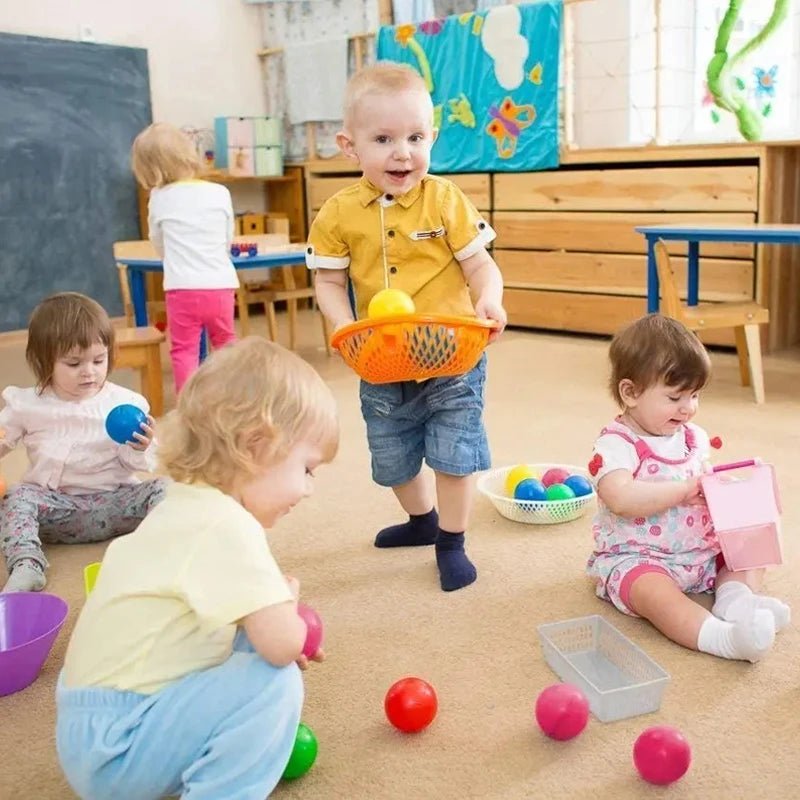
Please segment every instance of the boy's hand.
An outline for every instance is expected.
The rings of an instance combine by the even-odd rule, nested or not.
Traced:
[[[308,669],[310,661],[320,663],[325,660],[325,654],[323,649],[319,648],[315,654],[310,659],[303,655],[298,658],[296,662],[299,668],[302,670]]]
[[[142,432],[137,432],[133,434],[133,441],[128,441],[127,444],[134,449],[138,451],[146,451],[151,444],[155,436],[155,420],[151,415],[147,415],[147,422],[140,424]]]
[[[506,312],[501,303],[491,298],[479,297],[475,305],[475,310],[476,314],[479,318],[492,320],[498,323],[498,327],[491,331],[488,342],[493,343],[502,333],[507,323],[507,317]]]

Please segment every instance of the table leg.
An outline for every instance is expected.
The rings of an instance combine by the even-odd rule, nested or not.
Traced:
[[[130,283],[131,299],[133,307],[135,323],[137,327],[144,327],[148,325],[147,306],[147,298],[145,276],[144,272],[133,268],[128,267],[128,274]]]
[[[654,250],[656,238],[647,234],[647,313],[656,313],[659,309],[659,283]]]
[[[688,246],[688,271],[687,304],[690,306],[697,306],[699,299],[699,241],[689,241]]]

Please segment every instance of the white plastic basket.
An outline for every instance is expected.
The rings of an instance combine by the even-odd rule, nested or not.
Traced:
[[[530,524],[555,524],[570,521],[581,517],[595,498],[595,493],[564,500],[544,501],[534,501],[518,500],[505,494],[505,478],[514,466],[508,466],[488,471],[479,477],[477,483],[478,490],[489,499],[501,515],[513,521]],[[550,468],[561,468],[589,479],[589,474],[586,469],[567,464],[540,463],[526,465],[542,474]]]
[[[659,709],[669,675],[642,650],[600,615],[591,616],[540,625],[537,630],[545,660],[562,681],[576,685],[584,692],[593,713],[602,723],[653,712]]]

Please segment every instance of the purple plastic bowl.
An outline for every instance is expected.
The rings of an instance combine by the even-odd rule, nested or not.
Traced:
[[[0,697],[21,691],[35,681],[67,616],[68,604],[56,595],[38,592],[0,593]]]

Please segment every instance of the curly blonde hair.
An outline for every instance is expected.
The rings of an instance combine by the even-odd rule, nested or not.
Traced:
[[[175,409],[159,425],[158,457],[162,470],[175,480],[184,483],[206,483],[227,492],[238,479],[253,476],[263,464],[264,452],[269,463],[281,461],[300,441],[312,441],[320,445],[325,463],[332,460],[338,448],[339,430],[336,404],[329,387],[309,364],[293,353],[263,338],[247,337],[212,354],[189,379],[182,389]],[[256,461],[256,452],[262,453],[261,462]]]
[[[203,166],[196,148],[189,136],[178,128],[168,123],[153,123],[139,133],[133,143],[131,153],[131,165],[135,178],[144,189],[149,190],[182,180],[194,179],[202,172]]]

